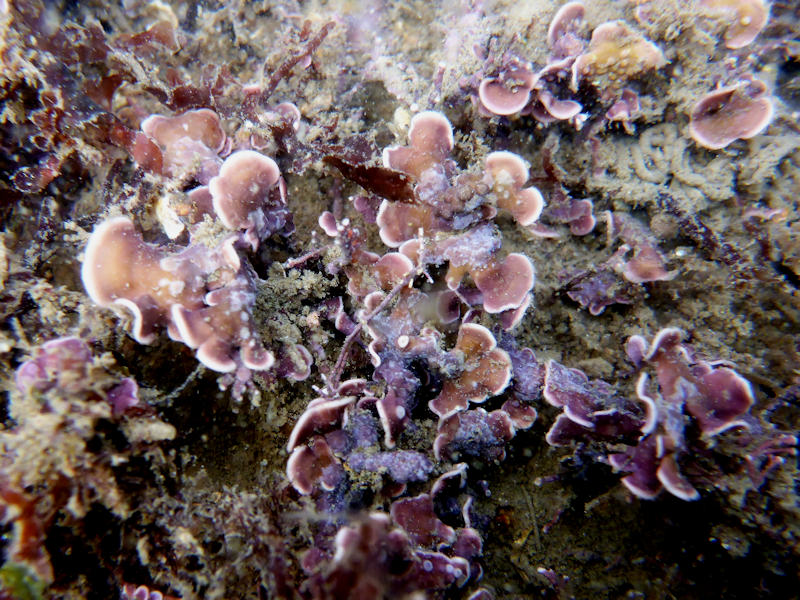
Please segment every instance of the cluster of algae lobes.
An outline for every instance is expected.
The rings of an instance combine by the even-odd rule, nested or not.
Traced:
[[[748,261],[756,262],[753,234],[742,225],[742,206],[759,203],[785,211],[785,218],[761,226],[774,247],[771,259],[798,275],[800,254],[794,227],[799,181],[797,133],[781,116],[765,135],[713,154],[696,147],[686,136],[686,114],[724,68],[723,23],[699,21],[690,3],[659,3],[651,23],[634,25],[630,6],[611,2],[587,3],[587,18],[592,24],[622,18],[663,50],[668,63],[642,81],[642,112],[632,136],[617,129],[596,132],[593,140],[565,125],[542,128],[530,119],[508,121],[477,116],[460,81],[485,67],[470,49],[476,45],[508,50],[544,65],[546,25],[560,2],[534,1],[486,5],[475,26],[457,8],[423,2],[389,3],[375,18],[385,56],[368,60],[350,48],[346,31],[336,31],[315,57],[315,73],[298,74],[279,86],[278,94],[297,103],[308,125],[309,141],[335,117],[342,134],[368,132],[381,147],[402,137],[410,115],[431,97],[457,127],[456,155],[462,166],[481,165],[481,155],[502,145],[526,157],[535,175],[543,172],[541,148],[550,148],[564,184],[578,195],[594,198],[595,207],[623,211],[650,223],[680,274],[676,280],[652,286],[642,303],[593,317],[559,296],[559,272],[602,262],[609,253],[601,232],[580,240],[566,236],[553,242],[533,239],[511,223],[501,222],[506,251],[527,253],[538,268],[534,303],[516,336],[520,343],[534,348],[541,359],[554,358],[614,382],[631,394],[622,345],[626,336],[675,324],[692,332],[694,345],[712,356],[730,359],[763,390],[758,399],[780,394],[797,376],[796,338],[800,312],[793,285],[764,267],[750,278],[682,231],[684,214],[701,219]],[[583,457],[556,453],[541,440],[549,416],[545,411],[532,431],[516,437],[507,462],[484,471],[492,497],[481,499],[483,513],[492,517],[484,543],[485,583],[509,599],[547,587],[536,573],[542,565],[569,576],[576,597],[627,589],[646,595],[666,594],[674,578],[700,582],[707,572],[682,554],[685,546],[707,554],[709,564],[728,568],[746,559],[750,568],[780,564],[767,540],[788,544],[797,531],[796,493],[791,482],[796,466],[789,463],[758,496],[731,479],[724,482],[724,494],[705,505],[722,525],[704,524],[695,506],[657,501],[649,505],[629,503],[613,474]],[[150,390],[150,400],[174,422],[180,434],[172,452],[188,467],[174,481],[205,510],[220,496],[240,511],[248,492],[275,489],[283,476],[285,435],[313,394],[315,379],[294,385],[276,381],[260,390],[260,406],[232,406],[208,373],[198,375],[189,358],[175,359],[169,347],[141,348],[126,338],[110,315],[87,304],[75,275],[89,220],[104,211],[97,201],[102,173],[93,182],[75,185],[62,197],[41,198],[41,207],[17,212],[4,241],[12,264],[6,291],[33,299],[35,310],[16,320],[32,343],[80,329],[116,353],[117,361]],[[194,76],[201,65],[225,62],[242,82],[254,80],[262,63],[277,64],[283,50],[274,43],[288,26],[279,13],[248,2],[201,8],[195,17],[185,72]],[[146,557],[153,540],[143,542],[138,555],[156,581],[186,592],[200,581],[229,598],[253,593],[230,573],[242,572],[206,551],[204,572],[191,571],[187,557],[225,536],[203,529],[154,486],[142,492],[139,513],[173,535],[176,573]],[[310,306],[337,284],[337,279],[311,271],[284,273],[276,264],[265,276],[256,314],[271,337],[301,343]],[[286,173],[297,233],[276,259],[310,247],[317,217],[337,194],[345,198],[359,190],[316,163],[302,174]],[[44,597],[44,586],[21,566],[7,562],[0,570],[2,584],[19,599]],[[28,221],[37,211],[67,212],[79,226],[42,243]],[[33,239],[62,263],[36,272],[37,284],[22,283],[12,275],[26,262],[26,242]],[[302,15],[317,25],[335,14],[356,20],[366,6],[346,1],[302,5]],[[751,66],[780,96],[781,67],[772,59]],[[333,334],[317,340],[335,360],[338,345]],[[168,10],[185,20],[185,3],[141,10]],[[430,90],[441,63],[447,64],[437,95]],[[797,422],[796,414],[779,410],[777,416],[788,427]],[[767,515],[772,511],[788,525],[777,533]],[[118,11],[111,16],[115,28],[132,27]],[[665,555],[663,568],[646,558],[660,550]],[[12,330],[1,332],[11,347],[20,347]],[[666,193],[680,212],[666,210],[662,200]],[[284,530],[294,542],[310,533]],[[372,248],[383,252],[373,230],[369,231]],[[562,480],[535,486],[519,482],[550,481],[558,473]],[[686,524],[680,532],[669,530],[669,521]],[[417,436],[434,430],[429,418]],[[264,522],[274,517],[248,508]],[[101,7],[87,4],[83,10],[97,14]],[[446,50],[447,39],[464,51]]]

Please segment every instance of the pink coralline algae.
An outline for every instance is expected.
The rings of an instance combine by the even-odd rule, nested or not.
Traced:
[[[170,176],[187,175],[196,175],[200,182],[207,183],[210,173],[217,174],[221,160],[219,156],[230,150],[229,141],[222,127],[219,116],[213,111],[208,109],[188,110],[182,114],[170,117],[159,115],[152,115],[141,122],[142,132],[154,141],[161,150],[163,158],[163,173]]]
[[[543,394],[546,401],[562,410],[546,437],[549,445],[562,446],[590,444],[600,448],[608,463],[616,470],[625,473],[622,482],[634,495],[643,499],[654,499],[663,489],[682,500],[696,500],[701,496],[697,486],[713,487],[722,468],[710,461],[714,438],[732,430],[739,431],[738,445],[747,449],[742,456],[747,465],[746,473],[757,488],[771,470],[784,461],[783,457],[796,454],[797,437],[764,426],[748,412],[755,401],[750,383],[723,361],[707,361],[696,359],[693,350],[683,342],[684,332],[675,328],[661,329],[650,344],[640,335],[631,336],[626,345],[627,356],[640,373],[636,386],[636,402],[619,394],[613,386],[601,380],[590,380],[581,370],[565,367],[553,360],[547,362]],[[656,386],[650,383],[650,369],[655,371]],[[703,469],[697,466],[700,459],[704,461]]]
[[[544,206],[544,200],[539,190],[534,187],[523,187],[529,178],[529,170],[522,158],[510,152],[491,152],[485,159],[486,180],[497,197],[497,206],[510,213],[521,226],[528,226],[538,220]]]
[[[481,81],[478,91],[479,97],[482,105],[489,113],[504,116],[512,115],[523,111],[529,103],[532,91],[536,82],[536,75],[525,66],[521,65],[516,68],[509,68],[505,70],[497,77],[486,78]]]
[[[440,113],[433,111],[427,111],[414,116],[410,125],[408,133],[409,146],[391,146],[384,149],[383,154],[383,162],[386,167],[406,173],[418,179],[422,179],[423,175],[431,169],[445,171],[453,166],[448,157],[454,145],[452,128],[448,119]]]
[[[463,585],[470,576],[468,559],[457,556],[450,557],[439,551],[425,549],[414,543],[407,532],[393,524],[391,518],[387,514],[374,512],[369,514],[360,521],[340,528],[336,534],[330,557],[307,556],[304,562],[310,575],[304,586],[315,600],[332,600],[337,598],[368,599],[386,599],[404,597],[419,591],[440,591],[456,585]]]
[[[627,133],[632,134],[633,130],[631,123],[640,112],[641,106],[638,94],[632,89],[626,88],[621,91],[620,96],[607,111],[605,115],[606,119],[610,122],[620,122]]]
[[[724,35],[726,48],[738,49],[751,44],[766,25],[769,15],[769,10],[764,0],[700,0],[699,5],[710,10],[711,14],[720,17],[723,22],[729,23]]]
[[[615,256],[612,261],[607,261],[590,270],[561,274],[567,296],[588,310],[591,315],[596,316],[602,313],[606,307],[616,304],[627,305],[632,304],[643,297],[642,292],[634,285],[619,277],[614,268],[619,264]]]
[[[373,383],[336,383],[339,372],[330,378],[325,395],[311,402],[290,436],[291,465],[288,473],[297,490],[306,494],[326,487],[324,472],[313,465],[328,465],[326,446],[304,448],[313,433],[323,434],[338,463],[347,466],[349,472],[385,472],[394,483],[425,480],[433,465],[428,458],[408,450],[394,449],[407,429],[417,427],[411,417],[419,402],[417,393],[434,380],[441,380],[441,392],[427,406],[440,417],[440,432],[432,449],[435,456],[456,452],[500,460],[504,454],[503,445],[520,429],[531,427],[537,413],[522,394],[505,402],[502,408],[491,413],[490,419],[507,425],[504,433],[498,432],[494,443],[467,432],[472,421],[479,428],[483,410],[465,412],[470,402],[482,402],[504,391],[511,379],[512,364],[509,352],[498,347],[492,332],[478,323],[462,322],[453,350],[443,350],[443,331],[459,317],[458,304],[476,295],[468,290],[454,291],[450,290],[422,292],[411,285],[418,265],[438,261],[428,255],[427,239],[402,242],[399,251],[379,256],[359,250],[358,231],[324,213],[319,223],[335,240],[346,257],[341,268],[348,277],[348,291],[362,308],[357,310],[358,326],[347,328],[349,340],[362,329],[372,338],[367,348],[374,368]],[[445,238],[437,247],[452,264],[444,280],[450,276],[453,264],[469,264],[473,251],[488,239],[499,244],[484,223],[459,236]],[[521,161],[511,158],[511,165],[496,169],[494,177],[504,179],[508,196],[523,193],[527,171]],[[370,449],[378,444],[377,436],[363,435],[378,423],[383,427],[385,452]],[[524,311],[513,310],[500,315],[501,324],[510,316],[517,320]],[[526,372],[525,358],[520,360],[521,373]],[[531,283],[522,283],[523,293],[529,291]],[[376,383],[384,391],[374,393]],[[523,172],[524,177],[516,178],[512,175]]]
[[[631,492],[642,498],[654,498],[662,488],[685,501],[699,499],[699,493],[692,483],[681,471],[681,460],[691,460],[691,444],[699,444],[730,429],[750,427],[748,412],[754,401],[750,383],[724,363],[695,360],[690,349],[681,343],[684,335],[680,329],[668,328],[658,333],[650,345],[640,336],[634,336],[627,342],[627,353],[632,362],[639,367],[647,365],[655,369],[658,386],[658,392],[651,391],[648,372],[642,372],[637,383],[637,395],[645,410],[645,417],[641,429],[641,439],[637,445],[623,452],[610,455],[609,461],[616,469],[631,473],[621,480]],[[700,440],[694,441],[691,426],[699,430]]]
[[[529,294],[534,282],[534,266],[526,256],[516,253],[500,258],[497,252],[500,245],[499,234],[490,224],[499,208],[509,211],[520,223],[531,224],[541,212],[544,200],[535,188],[523,187],[528,177],[528,170],[522,158],[507,152],[487,155],[484,178],[479,178],[469,173],[459,173],[455,164],[449,157],[453,144],[452,128],[445,116],[432,111],[414,115],[409,130],[409,146],[393,146],[384,150],[383,159],[386,167],[410,175],[415,182],[414,198],[403,201],[383,200],[376,219],[382,240],[416,262],[439,263],[448,261],[447,285],[454,291],[468,273],[482,294],[482,302],[486,312],[495,313],[516,309],[529,301]]]
[[[516,64],[508,70],[502,71],[498,77],[483,78],[478,90],[482,110],[490,115],[494,114],[504,116],[530,114],[540,122],[546,124],[569,119],[579,128],[586,116],[581,115],[582,105],[578,102],[569,98],[563,98],[568,80],[570,67],[574,58],[565,58],[547,65],[538,72],[533,72],[532,66],[521,66]]]
[[[140,401],[138,384],[132,379],[115,374],[110,356],[95,357],[89,345],[79,337],[63,337],[54,339],[32,349],[32,356],[16,369],[7,409],[13,424],[0,432],[0,523],[13,528],[6,545],[4,556],[8,561],[29,567],[42,582],[51,583],[54,577],[53,567],[45,545],[47,530],[57,521],[83,518],[95,503],[123,518],[129,510],[123,495],[117,485],[113,469],[125,463],[131,454],[148,447],[151,442],[175,438],[175,428],[155,418],[153,408]],[[118,428],[117,447],[113,446],[103,432],[108,427]]]
[[[556,64],[540,74],[543,88],[538,95],[538,103],[531,108],[531,112],[536,119],[545,124],[559,121],[572,120],[576,127],[580,128],[586,119],[585,115],[581,114],[582,106],[578,101],[567,99],[560,99],[551,91],[543,86],[552,81],[553,88],[562,82],[564,71],[562,65]]]
[[[258,231],[258,237],[262,237],[267,233],[266,227],[267,214],[264,210],[273,190],[278,190],[271,200],[285,204],[283,185],[279,169],[272,159],[252,150],[242,150],[231,155],[222,165],[218,174],[209,181],[208,188],[212,201],[214,211],[224,226],[231,230],[250,229]]]
[[[97,226],[87,245],[82,272],[84,285],[91,298],[101,306],[124,308],[134,316],[130,334],[141,343],[153,343],[160,329],[165,328],[170,338],[195,349],[198,360],[214,371],[235,374],[237,396],[253,371],[266,371],[275,364],[275,354],[263,346],[254,316],[258,280],[243,250],[258,250],[261,242],[274,233],[290,230],[291,226],[285,198],[285,185],[277,165],[272,159],[253,150],[243,149],[229,154],[224,161],[214,158],[229,147],[215,112],[203,109],[172,117],[152,116],[143,123],[143,129],[163,147],[165,160],[177,170],[203,165],[192,173],[199,180],[208,184],[191,190],[176,211],[176,218],[183,217],[189,232],[189,245],[178,249],[146,242],[128,217],[114,217]],[[298,380],[308,375],[311,357],[306,349],[296,345],[292,352],[281,350],[282,372]],[[195,240],[198,229],[204,218],[217,219],[228,232],[213,245]]]
[[[584,18],[585,8],[582,3],[572,1],[561,6],[551,21],[548,30],[547,43],[552,55],[556,60],[580,55],[584,49],[586,44],[582,30],[585,26]]]
[[[515,435],[516,429],[509,413],[502,409],[488,412],[481,408],[459,412],[443,418],[440,422],[436,439],[434,443],[434,452],[437,460],[448,460],[453,461],[465,459],[469,456],[480,458],[490,463],[502,461],[505,457],[505,446]],[[528,426],[533,425],[531,421],[524,424]]]
[[[316,599],[353,598],[374,600],[407,597],[415,592],[424,592],[427,597],[436,597],[481,579],[483,571],[478,561],[483,551],[481,536],[473,526],[473,497],[467,493],[463,501],[457,499],[465,493],[466,465],[460,464],[439,477],[428,492],[393,500],[386,511],[336,517],[336,526],[324,525],[315,531],[315,546],[303,557],[302,566],[308,576],[303,588],[308,597]],[[486,590],[477,589],[473,594],[489,594]]]
[[[379,422],[370,412],[379,399],[363,393],[367,382],[363,380],[350,380],[341,384],[334,398],[319,398],[312,401],[293,429],[287,448],[291,453],[287,466],[288,479],[299,493],[309,495],[320,489],[330,491],[347,478],[346,472],[369,472],[387,474],[391,483],[404,485],[410,481],[425,481],[433,468],[431,461],[419,452],[403,450],[374,451],[379,439]],[[403,415],[387,414],[385,408],[377,407],[386,433],[399,431],[391,419],[396,418],[402,423],[408,420]],[[394,448],[394,440],[388,436],[386,447]]]
[[[547,64],[537,71],[533,65],[517,57],[505,55],[497,75],[483,78],[478,87],[481,113],[505,116],[530,114],[543,124],[567,120],[580,129],[590,115],[583,112],[583,105],[574,98],[584,80],[592,84],[607,108],[605,120],[620,121],[627,132],[632,132],[631,122],[638,113],[640,105],[637,93],[626,86],[629,81],[649,71],[663,67],[666,61],[660,49],[621,21],[603,23],[595,28],[589,41],[585,36],[584,5],[579,2],[569,2],[560,8],[550,23],[547,39],[550,54]]]
[[[747,78],[735,84],[711,92],[696,103],[690,116],[689,132],[691,136],[699,145],[714,150],[723,148],[738,139],[749,139],[761,133],[770,123],[774,114],[773,100],[767,94],[767,86],[759,80],[752,78]]]
[[[608,242],[610,246],[619,240],[623,242],[607,260],[588,269],[561,273],[560,277],[563,282],[567,296],[585,308],[593,315],[599,315],[609,306],[615,304],[632,304],[644,297],[644,285],[653,282],[672,280],[678,273],[667,269],[667,259],[658,246],[657,238],[645,225],[629,215],[622,213],[606,211],[605,216]]]
[[[366,387],[366,380],[360,379],[351,379],[339,385],[332,398],[320,397],[309,402],[303,415],[296,422],[287,445],[287,451],[291,452],[301,443],[312,436],[312,434],[330,431],[334,426],[342,423],[346,407],[353,404]]]
[[[274,361],[273,357],[260,343],[252,323],[252,309],[255,301],[254,282],[251,275],[241,268],[241,262],[231,242],[213,253],[200,246],[191,247],[176,255],[171,255],[161,248],[145,242],[129,218],[119,217],[105,222],[96,228],[87,247],[82,276],[88,293],[101,306],[121,306],[133,314],[132,336],[141,343],[152,343],[160,327],[166,327],[172,339],[183,342],[197,350],[198,359],[211,369],[221,372],[232,372],[240,365],[255,370],[268,369]]]
[[[392,519],[399,525],[406,530],[414,543],[426,546],[452,545],[456,538],[456,531],[441,521],[434,512],[434,505],[432,496],[426,493],[415,497],[402,498],[392,503],[391,510]]]
[[[85,393],[92,384],[89,374],[95,360],[88,345],[78,337],[67,337],[48,341],[35,349],[33,358],[21,364],[15,375],[15,382],[19,392],[26,393],[34,390],[40,393],[57,390],[64,394]],[[139,404],[138,393],[138,386],[132,378],[126,377],[106,389],[96,392],[105,395],[106,402],[111,406],[113,417],[122,416],[131,408]]]
[[[329,491],[334,489],[343,478],[343,470],[324,437],[314,436],[305,444],[295,449],[287,461],[287,477],[296,490],[302,494],[311,494],[317,486]]]
[[[442,420],[451,415],[467,408],[471,402],[482,403],[489,397],[497,395],[503,391],[511,380],[511,361],[507,352],[497,347],[495,339],[489,330],[479,324],[461,324],[454,350],[463,358],[463,370],[459,376],[446,381],[440,394],[430,402],[429,406]]]
[[[592,200],[586,199],[575,199],[569,196],[563,188],[557,186],[551,193],[547,208],[546,216],[548,220],[569,225],[570,232],[574,235],[579,236],[587,235],[593,231],[596,224],[596,219],[593,213],[594,208]],[[530,229],[535,236],[550,237],[549,235],[542,235],[542,231]]]
[[[591,380],[580,370],[565,367],[551,359],[546,366],[543,396],[550,405],[563,409],[546,435],[549,444],[559,446],[582,440],[618,440],[630,439],[638,433],[644,421],[643,411],[632,402],[617,395],[613,387],[601,380]]]
[[[494,77],[484,77],[477,90],[483,112],[505,116],[517,114],[530,114],[540,122],[546,124],[563,120],[570,120],[579,128],[586,118],[581,113],[582,105],[573,99],[564,96],[570,93],[567,87],[571,67],[575,59],[586,47],[582,32],[584,25],[584,6],[578,2],[570,2],[562,7],[553,18],[549,27],[547,41],[551,54],[548,64],[536,72],[533,65],[511,56],[506,57],[498,75]]]
[[[24,362],[16,371],[15,382],[19,391],[24,392],[31,389],[35,389],[42,392],[55,388],[68,388],[73,385],[82,390],[85,383],[87,366],[92,362],[92,356],[89,348],[84,341],[76,337],[68,337],[49,341],[36,348],[32,359]]]
[[[163,593],[157,590],[152,590],[146,586],[142,585],[125,584],[121,591],[121,600],[181,600],[173,596],[163,594]]]
[[[319,511],[342,511],[356,482],[380,477],[376,491],[384,497],[395,498],[405,493],[408,484],[419,485],[429,479],[437,464],[465,457],[493,463],[504,459],[506,446],[518,430],[530,428],[537,416],[532,404],[541,396],[541,367],[530,350],[518,348],[509,337],[503,339],[504,350],[499,348],[488,329],[473,323],[462,323],[455,349],[446,353],[435,344],[416,354],[416,375],[406,368],[401,349],[391,345],[380,349],[372,383],[361,379],[347,380],[312,402],[290,435],[287,475],[296,492],[310,497]],[[467,494],[462,506],[467,467],[461,463],[435,481],[428,492],[391,501],[390,518],[380,514],[381,531],[399,544],[404,538],[411,553],[422,561],[422,572],[414,568],[407,571],[396,555],[389,573],[383,561],[383,534],[370,542],[371,556],[379,556],[356,574],[338,560],[341,539],[369,535],[375,522],[363,531],[362,520],[339,527],[333,546],[329,546],[325,527],[320,527],[315,548],[307,554],[303,564],[309,574],[307,585],[316,590],[312,597],[329,597],[319,590],[338,590],[339,576],[347,578],[350,591],[366,589],[370,598],[390,597],[407,589],[443,590],[480,580],[482,570],[478,560],[482,551],[481,535],[472,526],[472,497]],[[426,371],[429,378],[444,378],[443,384],[466,394],[480,392],[480,396],[466,400],[485,401],[486,381],[501,375],[491,395],[508,389],[508,395],[501,407],[489,413],[481,408],[466,410],[460,408],[440,421],[436,439],[430,448],[396,449],[410,440],[402,434],[404,430],[418,431],[416,391],[420,382],[406,383]],[[370,394],[382,378],[388,385],[379,398]],[[382,450],[379,426],[393,434],[384,436]],[[474,597],[491,597],[486,590],[477,590]],[[518,376],[509,382],[512,364]],[[442,569],[451,576],[442,577],[438,569]]]
[[[485,551],[488,583],[503,597],[642,596],[663,591],[664,575],[619,548],[618,523],[639,523],[626,534],[640,556],[660,545],[676,596],[703,577],[698,553],[674,556],[687,546],[725,566],[721,545],[743,532],[762,549],[774,538],[791,541],[791,480],[797,437],[766,422],[768,415],[791,424],[800,388],[752,412],[756,390],[732,365],[697,355],[678,328],[628,339],[626,364],[618,335],[673,321],[693,327],[694,340],[722,352],[761,304],[778,315],[784,283],[793,284],[790,264],[770,246],[776,232],[747,219],[790,213],[777,188],[757,197],[771,165],[731,180],[740,203],[690,207],[698,183],[680,172],[678,154],[663,178],[642,176],[661,143],[688,120],[675,114],[698,81],[723,82],[695,106],[687,127],[699,146],[716,150],[767,128],[792,70],[785,64],[772,90],[744,72],[788,58],[791,9],[772,4],[782,20],[752,53],[714,50],[707,34],[724,30],[729,49],[747,45],[767,21],[763,0],[701,0],[652,5],[653,22],[601,21],[634,13],[631,3],[526,3],[503,12],[492,2],[439,3],[413,16],[392,2],[335,3],[336,15],[311,3],[274,3],[270,10],[214,3],[126,1],[102,23],[90,18],[94,3],[0,0],[3,130],[0,217],[11,216],[0,244],[0,350],[8,360],[6,424],[0,435],[0,512],[5,558],[31,570],[55,596],[115,595],[137,600],[204,597],[387,600],[492,599],[481,584]],[[762,393],[788,383],[791,361],[764,345],[780,336],[769,330],[753,343],[750,365]],[[706,331],[697,283],[720,262],[711,300],[739,308],[730,333]],[[696,524],[699,495],[719,513],[683,538],[657,529],[680,517]],[[89,226],[81,277],[92,307],[76,292],[68,254]],[[430,35],[411,57],[421,25],[447,30],[444,48]],[[577,542],[569,556],[557,556],[578,526],[593,547]],[[78,331],[91,341],[67,336],[31,347],[46,332]],[[131,340],[108,332],[113,316],[119,310]],[[639,120],[655,126],[642,140],[624,138]],[[531,256],[544,261],[542,290],[534,302],[535,271]],[[677,258],[689,254],[685,279],[675,282]],[[138,34],[128,30],[153,15],[160,19]],[[300,235],[294,237],[289,201],[296,203]],[[85,552],[98,560],[68,573]],[[329,34],[338,44],[313,56]],[[223,65],[202,64],[224,48]],[[155,417],[158,409],[180,426],[180,431]],[[225,408],[249,391],[252,403]],[[638,503],[661,496],[675,506]],[[604,214],[608,237],[595,230]],[[175,365],[158,364],[173,349]],[[719,157],[707,169],[727,169]]]
[[[661,397],[669,403],[683,403],[688,411],[698,424],[703,435],[711,437],[733,427],[747,427],[747,422],[741,418],[748,411],[754,400],[750,384],[722,361],[711,362],[695,361],[689,349],[680,343],[685,334],[679,329],[667,328],[658,333],[649,348],[644,337],[632,336],[627,342],[627,355],[638,366],[647,363],[655,366]],[[658,407],[652,397],[646,393],[648,377],[644,372],[637,385],[638,397],[646,404],[648,417],[643,432],[648,433],[654,429],[658,416]]]
[[[634,283],[641,283],[671,280],[676,276],[676,272],[667,270],[666,266],[667,260],[659,248],[656,236],[644,225],[634,218],[623,213],[607,211],[605,215],[606,219],[609,244],[618,239],[622,241],[622,245],[609,260],[616,270],[628,281]]]
[[[366,348],[374,369],[371,379],[338,380],[344,363],[341,355],[334,372],[326,376],[326,387],[299,418],[289,438],[287,476],[295,492],[308,497],[319,510],[335,514],[347,506],[357,482],[370,481],[381,498],[398,498],[411,486],[425,485],[439,464],[468,457],[479,461],[494,462],[504,459],[507,446],[518,430],[530,428],[538,415],[532,404],[541,396],[541,368],[531,351],[517,348],[509,336],[500,348],[491,330],[466,318],[459,325],[454,348],[446,350],[444,334],[460,316],[451,304],[462,301],[451,289],[423,291],[413,286],[418,264],[425,264],[426,240],[409,240],[381,257],[359,250],[358,230],[326,213],[319,222],[345,255],[339,267],[348,278],[348,290],[356,307],[356,320],[344,322],[342,302],[329,303],[329,316],[341,324],[349,339],[363,331],[371,340]],[[322,539],[303,561],[310,574],[307,586],[338,590],[340,576],[347,579],[348,590],[363,590],[371,598],[390,597],[405,590],[424,589],[432,592],[462,585],[480,578],[481,535],[471,527],[470,496],[459,509],[467,465],[459,465],[436,481],[428,492],[392,501],[389,520],[380,515],[382,534],[370,542],[382,554],[383,538],[405,543],[414,557],[422,561],[422,571],[414,567],[407,573],[396,555],[389,575],[382,560],[371,560],[369,567],[360,566],[357,574],[337,558],[343,552],[340,540],[375,534],[378,522],[340,525],[334,544],[326,552],[325,527],[318,529]],[[481,238],[484,224],[441,245],[450,257],[469,256],[468,240]],[[419,444],[420,414],[440,416],[436,437],[432,444]],[[509,196],[525,190],[507,170],[521,165],[516,161],[501,171]],[[470,403],[483,403],[500,394],[507,394],[500,408],[488,412],[482,408],[469,410]],[[428,389],[441,386],[440,393],[426,405],[421,401]],[[487,596],[488,592],[479,590],[476,597]],[[329,597],[317,591],[311,597]]]

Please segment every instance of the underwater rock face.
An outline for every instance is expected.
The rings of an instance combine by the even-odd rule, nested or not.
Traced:
[[[590,597],[780,597],[796,586],[799,321],[797,75],[800,15],[791,3],[754,0],[694,0],[687,2],[357,2],[297,3],[197,2],[0,0],[0,285],[0,375],[5,393],[0,434],[0,597],[327,599]]]

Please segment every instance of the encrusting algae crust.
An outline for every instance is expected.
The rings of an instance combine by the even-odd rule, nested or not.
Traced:
[[[609,598],[791,598],[798,586],[800,520],[796,431],[800,422],[800,280],[799,9],[783,1],[589,2],[563,11],[571,20],[550,28],[562,1],[460,3],[343,1],[301,3],[0,0],[0,223],[0,386],[4,393],[0,467],[0,598]],[[526,86],[527,104],[493,113],[480,96],[484,81]],[[122,231],[104,248],[97,234]]]

